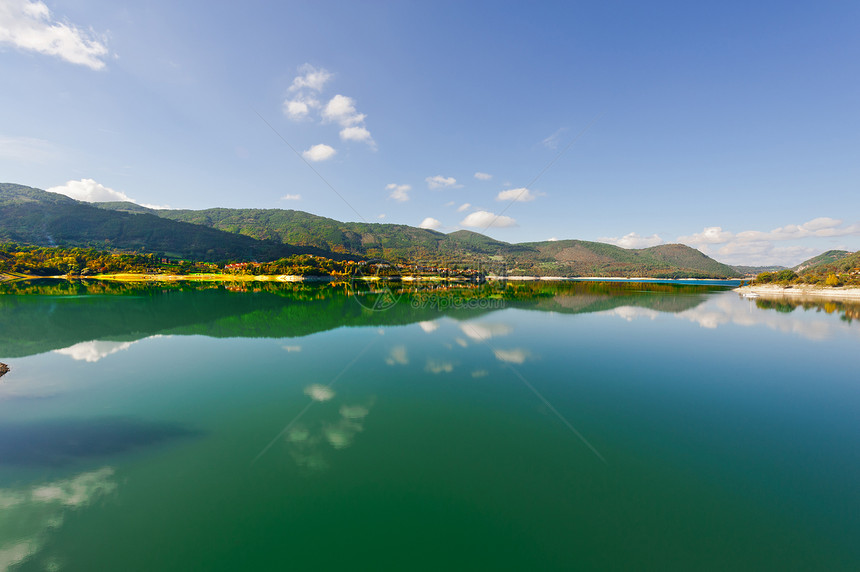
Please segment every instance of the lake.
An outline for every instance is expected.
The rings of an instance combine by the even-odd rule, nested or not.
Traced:
[[[261,570],[287,569],[496,570],[860,570],[860,378],[860,306],[842,303],[747,300],[722,286],[591,282],[486,284],[477,287],[273,284],[197,285],[43,281],[0,285],[0,360],[12,368],[0,381],[0,568],[16,570]]]

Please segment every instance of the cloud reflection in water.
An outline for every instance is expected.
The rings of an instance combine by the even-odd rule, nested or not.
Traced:
[[[114,477],[114,468],[104,467],[97,470],[81,473],[73,477],[21,488],[0,489],[0,570],[7,570],[37,555],[47,541],[51,531],[61,527],[69,511],[78,510],[115,491],[117,487]],[[57,562],[46,562],[44,568],[58,568]]]
[[[364,431],[364,422],[375,400],[371,397],[366,404],[341,404],[336,417],[321,420],[315,425],[299,424],[289,430],[284,438],[290,455],[299,467],[313,471],[320,471],[329,468],[330,464],[326,452],[329,446],[335,450],[342,450],[352,445],[358,433]]]

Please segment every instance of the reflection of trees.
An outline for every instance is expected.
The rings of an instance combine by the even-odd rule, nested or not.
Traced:
[[[761,309],[771,309],[783,313],[792,313],[798,306],[798,304],[791,304],[784,300],[777,300],[757,299],[756,302],[757,307]]]
[[[824,312],[828,314],[838,314],[843,321],[851,322],[856,319],[860,318],[860,302],[853,301],[827,300],[804,298],[797,299],[785,297],[776,299],[760,298],[756,299],[756,305],[759,309],[768,310],[773,310],[783,313],[789,313],[801,308],[806,311]]]
[[[278,283],[274,282],[230,283],[128,283],[89,281],[44,280],[0,285],[0,357],[18,357],[59,349],[94,340],[127,342],[159,334],[202,335],[213,337],[299,337],[344,326],[381,326],[404,325],[450,316],[464,321],[504,307],[566,313],[582,313],[604,311],[623,306],[636,306],[664,312],[679,312],[699,305],[714,287],[690,285],[576,282],[520,282],[473,284],[439,282],[390,284],[400,301],[384,311],[371,311],[357,302],[350,283]],[[460,302],[446,305],[421,304],[428,295]],[[469,304],[464,302],[494,300],[492,305]]]

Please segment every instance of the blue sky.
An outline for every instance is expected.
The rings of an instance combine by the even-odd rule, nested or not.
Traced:
[[[860,2],[725,2],[303,2],[259,3],[0,0],[0,179],[98,201],[123,196],[142,204],[196,209],[216,206],[299,209],[340,220],[421,224],[446,232],[466,227],[511,242],[572,238],[610,242],[631,248],[683,241],[724,262],[740,264],[794,264],[830,248],[860,249],[860,35]]]

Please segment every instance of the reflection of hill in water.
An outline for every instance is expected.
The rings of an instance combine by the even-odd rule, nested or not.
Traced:
[[[606,311],[625,306],[640,307],[662,312],[677,313],[696,307],[704,301],[706,293],[715,289],[711,287],[689,285],[649,284],[622,282],[597,283],[593,282],[564,282],[548,284],[538,283],[525,286],[538,295],[531,306],[525,308],[531,309],[564,313],[586,313]],[[518,307],[516,296],[511,305]],[[526,292],[521,295],[527,299],[530,295]]]
[[[3,285],[0,296],[0,357],[20,357],[67,347],[91,340],[132,341],[157,334],[202,335],[213,337],[299,337],[344,326],[393,326],[433,320],[445,316],[464,320],[505,307],[565,313],[583,313],[609,310],[621,306],[635,306],[667,312],[679,312],[699,305],[712,288],[695,286],[577,283],[517,283],[501,288],[492,285],[470,288],[443,288],[433,285],[417,294],[407,289],[395,293],[399,302],[384,311],[372,311],[359,304],[345,285],[258,283],[228,287],[222,285],[154,284],[116,284],[93,282],[42,281]],[[373,294],[363,298],[371,307]]]
[[[0,423],[0,465],[38,465],[54,467],[77,463],[92,458],[104,457],[166,442],[177,438],[196,436],[195,432],[182,426],[162,423],[156,423],[121,417],[103,417],[90,419],[53,420],[44,422],[18,423]]]
[[[780,296],[771,298],[764,296],[755,300],[756,305],[759,309],[772,310],[783,313],[790,313],[801,307],[804,311],[813,311],[839,315],[841,319],[850,323],[854,320],[860,319],[860,301],[844,300],[823,300],[819,298],[805,297],[796,297]]]

